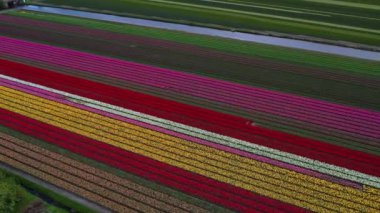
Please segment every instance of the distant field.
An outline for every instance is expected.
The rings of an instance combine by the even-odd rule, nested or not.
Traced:
[[[380,18],[379,16],[380,8],[379,4],[369,1],[359,3],[351,1],[343,5],[342,1],[337,1],[329,2],[322,0],[310,0],[302,1],[288,0],[284,1],[272,0],[267,1],[261,0],[252,1],[236,0],[197,0],[193,1],[185,0],[150,0],[146,1],[128,0],[110,0],[106,1],[98,0],[36,0],[35,3],[41,3],[56,6],[64,5],[82,9],[87,8],[92,10],[107,11],[129,15],[135,15],[148,18],[152,18],[184,23],[245,31],[271,31],[299,35],[304,35],[334,40],[341,40],[377,46],[380,46]]]
[[[165,40],[207,48],[228,53],[245,55],[252,57],[256,57],[301,65],[318,67],[322,69],[332,69],[355,74],[367,74],[376,76],[380,76],[380,63],[371,61],[357,59],[319,53],[308,51],[293,49],[242,41],[193,34],[181,32],[129,25],[73,17],[57,15],[26,11],[13,11],[6,13],[9,15],[23,17],[29,19],[39,20],[78,26],[100,30],[106,30],[112,32]]]

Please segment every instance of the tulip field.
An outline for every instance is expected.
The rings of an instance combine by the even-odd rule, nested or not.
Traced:
[[[318,67],[311,60],[301,64],[302,52],[294,52],[299,58],[281,60],[283,56],[263,57],[272,54],[259,47],[256,56],[227,51],[228,45],[219,49],[177,41],[131,35],[67,23],[26,19],[14,15],[0,15],[0,20],[7,20],[20,27],[14,27],[6,22],[0,23],[0,124],[0,162],[81,197],[112,212],[380,212],[380,112],[379,63],[344,58],[338,59],[364,69],[353,72],[348,66],[338,70],[339,63],[326,63]],[[321,60],[328,61],[328,56],[320,54]],[[316,58],[311,54],[304,57]]]

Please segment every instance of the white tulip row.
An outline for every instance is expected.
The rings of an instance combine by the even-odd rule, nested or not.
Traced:
[[[54,93],[62,95],[67,97],[67,100],[110,113],[156,126],[180,133],[212,142],[218,144],[230,147],[273,159],[301,167],[306,168],[326,174],[364,184],[373,187],[380,188],[380,178],[345,168],[329,164],[319,161],[278,150],[255,144],[249,142],[226,136],[189,126],[168,120],[145,114],[117,106],[79,96],[40,85],[28,82],[0,74],[0,78],[48,91]]]

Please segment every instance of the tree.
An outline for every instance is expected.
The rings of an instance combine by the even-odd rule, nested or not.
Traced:
[[[17,184],[13,177],[8,176],[0,171],[0,213],[7,213],[14,212],[15,208],[17,204],[21,199],[20,188]]]

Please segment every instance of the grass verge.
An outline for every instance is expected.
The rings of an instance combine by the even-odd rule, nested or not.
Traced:
[[[63,0],[42,0],[33,2],[57,6],[66,5],[75,8],[88,9],[104,12],[105,10],[122,14],[129,16],[138,16],[150,19],[157,19],[172,22],[179,22],[193,25],[211,27],[216,27],[229,30],[234,30],[246,32],[259,31],[267,31],[278,32],[296,35],[303,35],[322,38],[339,41],[346,41],[370,45],[379,46],[380,44],[379,32],[375,29],[365,28],[359,27],[372,20],[370,19],[358,26],[353,25],[358,21],[348,23],[344,20],[351,17],[343,17],[318,20],[310,15],[298,18],[292,17],[292,13],[279,16],[272,12],[258,10],[258,12],[246,11],[244,8],[232,10],[225,6],[221,7],[209,6],[205,2],[171,1],[162,1],[156,0],[152,1],[126,0],[119,1],[113,0],[106,1],[98,0],[77,0],[73,1]],[[346,9],[340,11],[343,15],[350,14],[350,10]],[[342,23],[335,23],[337,20],[342,20]],[[294,7],[297,7],[298,3],[294,3]]]

